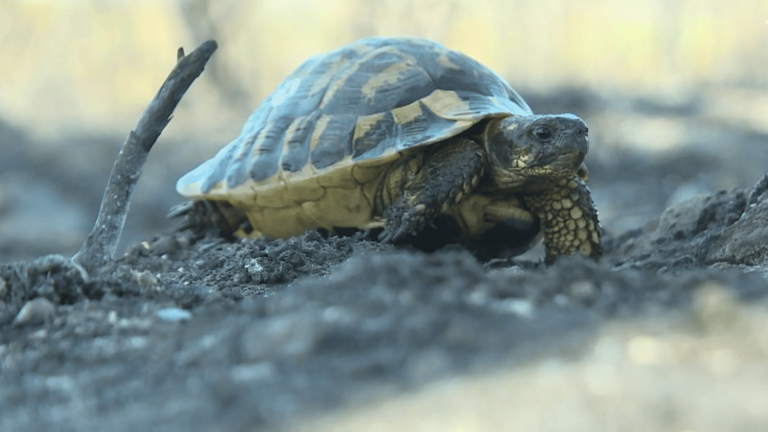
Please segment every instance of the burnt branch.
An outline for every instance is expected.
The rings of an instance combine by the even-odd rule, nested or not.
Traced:
[[[124,142],[118,155],[109,178],[95,225],[79,251],[73,256],[73,261],[84,268],[91,275],[95,275],[108,263],[113,259],[120,237],[129,207],[130,199],[141,174],[150,150],[172,117],[172,113],[189,87],[202,72],[206,64],[217,48],[216,41],[210,40],[201,45],[186,57],[182,48],[177,53],[177,63]]]

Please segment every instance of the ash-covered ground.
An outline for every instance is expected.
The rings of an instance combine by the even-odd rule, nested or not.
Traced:
[[[92,178],[107,175],[111,155],[103,155],[104,167],[67,155],[54,164],[34,158],[25,135],[4,124],[1,139],[12,143],[2,162],[0,205],[0,429],[5,430],[323,430],[497,430],[756,431],[768,429],[768,283],[768,134],[709,109],[706,94],[672,104],[649,100],[612,100],[572,90],[527,98],[537,112],[574,112],[589,121],[593,145],[588,159],[590,182],[606,233],[606,256],[597,263],[575,256],[544,267],[536,250],[515,259],[482,262],[458,245],[431,253],[369,242],[360,235],[341,237],[312,233],[286,240],[242,240],[232,243],[210,236],[198,239],[188,232],[174,232],[161,216],[178,199],[167,193],[179,173],[171,169],[158,174],[150,165],[129,217],[128,248],[103,275],[86,280],[60,256],[33,257],[49,252],[72,253],[78,248],[80,219],[92,223],[102,186]],[[656,148],[671,136],[678,141],[673,151]],[[80,141],[82,149],[96,148],[95,139]],[[151,161],[167,153],[150,154]]]

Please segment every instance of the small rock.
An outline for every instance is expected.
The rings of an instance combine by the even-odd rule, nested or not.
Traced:
[[[192,314],[188,311],[183,309],[177,308],[164,308],[156,312],[156,315],[160,318],[165,321],[173,322],[178,321],[188,320],[192,318]]]
[[[555,304],[561,307],[566,307],[569,303],[569,298],[566,296],[562,294],[556,294],[553,299]]]
[[[580,280],[572,283],[570,287],[570,292],[573,296],[581,298],[586,298],[591,297],[595,294],[596,290],[595,284],[591,281],[587,280]]]
[[[143,287],[152,287],[156,286],[158,282],[156,277],[148,270],[145,270],[141,272],[136,271],[132,269],[131,274],[133,278],[137,283]]]
[[[452,364],[451,358],[444,350],[437,348],[434,348],[425,350],[414,355],[408,360],[405,366],[405,371],[411,378],[418,382],[423,382],[440,376],[450,369]]]
[[[301,357],[306,356],[315,351],[318,343],[325,331],[316,321],[299,315],[277,317],[255,322],[245,328],[241,340],[241,347],[244,360],[252,362],[275,356]]]
[[[15,318],[12,324],[15,326],[28,325],[36,325],[41,324],[52,317],[55,310],[55,304],[46,298],[39,297],[29,301],[24,305]]]
[[[230,375],[234,381],[246,382],[253,381],[260,381],[268,379],[276,375],[276,368],[272,363],[268,362],[259,362],[261,363],[237,365],[232,368],[230,372]]]
[[[707,250],[706,263],[724,262],[739,265],[764,265],[768,263],[768,198],[759,199],[761,196],[754,197],[755,193],[749,198],[757,201],[749,205],[738,221],[728,227],[716,243]]]
[[[535,305],[531,301],[526,299],[508,298],[498,302],[493,305],[495,310],[505,313],[511,313],[524,318],[531,318],[534,314]]]
[[[257,259],[253,258],[246,265],[247,272],[251,274],[251,275],[258,276],[262,273],[264,269],[262,265],[259,263]]]
[[[179,250],[179,244],[173,236],[162,236],[150,245],[150,249],[154,250],[156,254],[162,256],[171,255]]]

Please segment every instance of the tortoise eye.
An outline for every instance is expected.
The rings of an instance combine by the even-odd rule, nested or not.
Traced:
[[[553,134],[552,130],[548,127],[544,126],[539,126],[534,129],[534,136],[538,139],[543,141],[548,140],[552,138]]]

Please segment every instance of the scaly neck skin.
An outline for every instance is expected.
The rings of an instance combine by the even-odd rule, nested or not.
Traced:
[[[485,150],[489,169],[486,175],[488,179],[485,184],[483,189],[490,192],[501,190],[512,192],[525,190],[529,190],[533,185],[530,177],[521,166],[526,155],[520,148],[515,148],[514,143],[508,140],[500,141],[497,136],[503,133],[502,128],[511,131],[520,126],[517,122],[511,123],[505,119],[494,119],[489,122],[482,136],[482,144]]]

